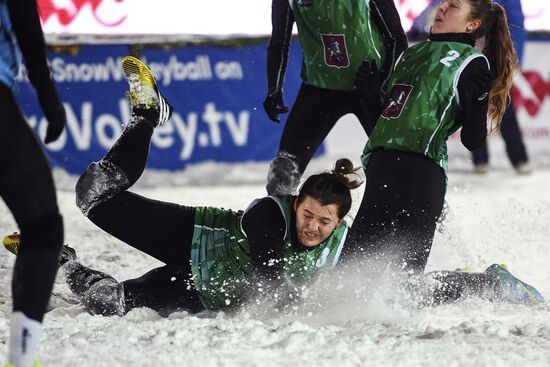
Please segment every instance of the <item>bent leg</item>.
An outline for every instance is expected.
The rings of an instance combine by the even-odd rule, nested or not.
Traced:
[[[383,268],[389,264],[403,271],[423,272],[430,252],[437,221],[443,207],[445,191],[445,179],[442,169],[429,159],[418,154],[394,151],[377,151],[372,154],[366,169],[366,184],[363,199],[352,225],[341,256],[343,262],[356,259]]]
[[[147,307],[159,312],[162,316],[166,316],[175,311],[185,310],[194,313],[204,310],[197,293],[191,284],[190,275],[184,272],[181,268],[165,266],[154,269],[138,278],[127,280],[121,283],[108,274],[86,267],[76,261],[68,261],[64,267],[67,283],[72,292],[77,296],[90,314],[108,316],[123,315],[134,308]]]
[[[125,190],[135,183],[142,173],[147,159],[150,141],[153,131],[152,125],[142,117],[133,117],[121,136],[101,161],[90,165],[80,178],[76,186],[77,205],[88,218],[99,227],[127,244],[148,254],[167,264],[187,266],[190,258],[192,236],[194,227],[194,208],[146,198]]]
[[[87,216],[94,207],[109,200],[120,192],[124,191],[134,184],[144,171],[148,156],[150,142],[154,129],[150,122],[142,117],[134,116],[128,123],[122,134],[101,161],[92,163],[80,177],[76,185],[76,205]]]
[[[107,316],[122,315],[126,313],[124,291],[122,284],[108,274],[86,267],[76,261],[69,261],[64,266],[67,283],[72,292],[76,295],[90,314]]]
[[[500,294],[500,284],[499,280],[495,275],[487,273],[472,273],[457,271],[439,271],[435,272],[431,272],[425,275],[424,291],[419,291],[420,294],[427,291],[429,296],[424,299],[425,305],[439,305],[454,302],[463,297],[477,297],[488,300],[493,300],[498,298]]]
[[[126,310],[138,307],[145,307],[152,308],[160,314],[164,316],[176,311],[186,311],[194,313],[204,310],[197,291],[193,286],[190,272],[181,267],[164,266],[152,270],[140,277],[135,279],[127,280],[123,282],[126,302]]]

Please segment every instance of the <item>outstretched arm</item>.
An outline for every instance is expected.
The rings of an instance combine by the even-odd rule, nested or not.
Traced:
[[[284,79],[288,62],[289,51],[294,21],[294,16],[288,0],[272,0],[272,32],[267,51],[267,79],[268,89],[267,96],[264,102],[264,108],[270,119],[275,122],[279,122],[279,114],[289,112],[283,101],[283,91]]]

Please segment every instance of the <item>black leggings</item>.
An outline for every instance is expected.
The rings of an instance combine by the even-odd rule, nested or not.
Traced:
[[[150,141],[153,131],[152,125],[143,119],[135,119],[130,121],[123,133],[107,154],[104,159],[120,168],[128,178],[128,187],[124,187],[122,191],[102,202],[90,210],[88,216],[90,220],[103,230],[131,246],[167,264],[167,266],[152,270],[139,278],[125,281],[124,284],[126,304],[132,307],[146,306],[158,310],[169,308],[180,308],[194,310],[202,308],[195,289],[188,286],[191,275],[191,245],[194,227],[194,218],[195,208],[157,200],[153,200],[125,190],[135,183],[144,170],[147,159]],[[77,188],[77,197],[88,195],[93,188],[78,183]]]
[[[442,169],[427,157],[419,154],[387,150],[373,152],[366,168],[366,185],[364,195],[346,242],[341,258],[344,262],[358,258],[384,266],[391,263],[404,270],[424,271],[431,248],[437,221],[443,208],[446,185],[446,180]]]
[[[519,125],[514,107],[510,104],[507,108],[503,116],[500,132],[504,141],[507,155],[512,165],[515,166],[523,162],[528,162],[528,156]],[[485,139],[482,145],[479,149],[472,151],[472,156],[474,164],[489,163],[489,157],[487,139]]]
[[[63,240],[63,222],[58,210],[55,188],[49,164],[40,144],[22,114],[10,89],[0,83],[0,165],[3,169],[3,176],[0,182],[0,195],[12,213],[21,231],[21,245],[14,268],[12,283],[13,305],[14,311],[21,311],[28,317],[38,321],[42,321],[57,270],[57,259]]]
[[[299,168],[300,174],[302,174],[316,151],[340,118],[349,113],[356,115],[366,133],[370,134],[372,128],[366,121],[364,108],[356,91],[337,91],[319,88],[308,85],[302,84],[288,117],[280,140],[279,151],[294,156]]]

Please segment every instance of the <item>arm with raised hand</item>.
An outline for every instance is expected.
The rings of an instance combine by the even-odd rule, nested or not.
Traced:
[[[279,114],[283,114],[288,112],[288,107],[285,105],[283,97],[283,86],[287,65],[294,21],[293,13],[288,0],[272,0],[272,32],[267,51],[267,84],[268,88],[267,95],[263,103],[264,109],[271,120],[275,122],[280,122]]]

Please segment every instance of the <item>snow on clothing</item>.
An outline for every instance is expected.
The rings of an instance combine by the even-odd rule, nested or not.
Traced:
[[[126,307],[145,306],[158,310],[191,309],[203,308],[212,310],[231,308],[246,300],[247,283],[255,267],[255,261],[250,252],[268,252],[269,258],[279,259],[284,258],[283,270],[291,282],[298,286],[313,280],[320,269],[333,266],[347,233],[347,227],[343,225],[338,227],[326,241],[312,249],[306,249],[295,240],[295,214],[292,206],[294,197],[290,196],[262,198],[253,203],[245,212],[211,207],[191,207],[149,199],[127,191],[139,178],[145,167],[153,126],[142,117],[134,117],[128,124],[121,136],[107,154],[100,162],[92,163],[81,176],[76,186],[77,206],[99,227],[131,246],[154,257],[168,265],[151,271],[140,278],[124,282],[124,295],[126,299]],[[272,228],[273,235],[263,236],[265,229]],[[85,274],[75,281],[80,282],[86,278]],[[254,219],[247,218],[247,213],[253,213]],[[277,255],[279,247],[281,251],[281,258]],[[197,306],[196,298],[203,304]],[[170,296],[162,296],[167,291]],[[152,297],[157,293],[162,297]]]
[[[241,218],[244,213],[209,207],[198,207],[196,210],[192,249],[191,253],[193,282],[206,309],[221,309],[235,302],[242,303],[245,299],[250,287],[248,281],[253,274],[254,270],[250,255],[250,245],[262,246],[262,244],[250,244],[241,225]],[[295,216],[293,206],[295,196],[269,196],[279,206],[286,223],[286,227],[282,244],[284,248],[283,266],[287,279],[296,286],[307,284],[314,280],[325,266],[331,268],[336,264],[348,230],[345,225],[338,226],[326,240],[314,248],[307,250],[297,243],[294,235],[295,229]]]
[[[381,82],[386,82],[398,56],[408,45],[394,2],[376,0],[366,1],[351,0],[337,1],[332,0],[292,1],[292,8],[288,0],[272,0],[272,33],[267,52],[267,71],[268,95],[282,93],[290,46],[293,25],[296,21],[301,46],[303,53],[302,84],[286,121],[281,139],[277,156],[273,161],[268,175],[267,190],[269,194],[286,194],[295,192],[304,171],[317,149],[340,118],[349,113],[356,114],[367,136],[372,130],[372,119],[368,115],[373,113],[363,103],[353,84],[358,68],[364,60],[374,61],[382,71]]]
[[[427,41],[415,45],[406,50],[400,59],[390,80],[384,108],[364,149],[362,160],[366,168],[371,152],[379,149],[405,151],[424,155],[430,158],[443,169],[446,175],[448,169],[447,140],[450,135],[460,128],[461,122],[454,120],[460,105],[460,99],[457,88],[462,71],[475,58],[482,58],[486,60],[485,56],[470,45],[459,42],[439,42]]]
[[[469,150],[476,149],[484,141],[486,134],[487,95],[491,84],[491,75],[486,58],[473,48],[475,41],[469,34],[452,34],[430,35],[430,41],[416,45],[407,50],[399,61],[390,83],[383,111],[366,145],[362,159],[365,167],[366,181],[365,193],[351,229],[342,259],[350,260],[360,255],[364,259],[383,259],[382,263],[392,262],[402,269],[421,272],[425,268],[433,240],[436,224],[443,207],[446,188],[446,169],[447,165],[446,138],[461,126],[461,141]]]

